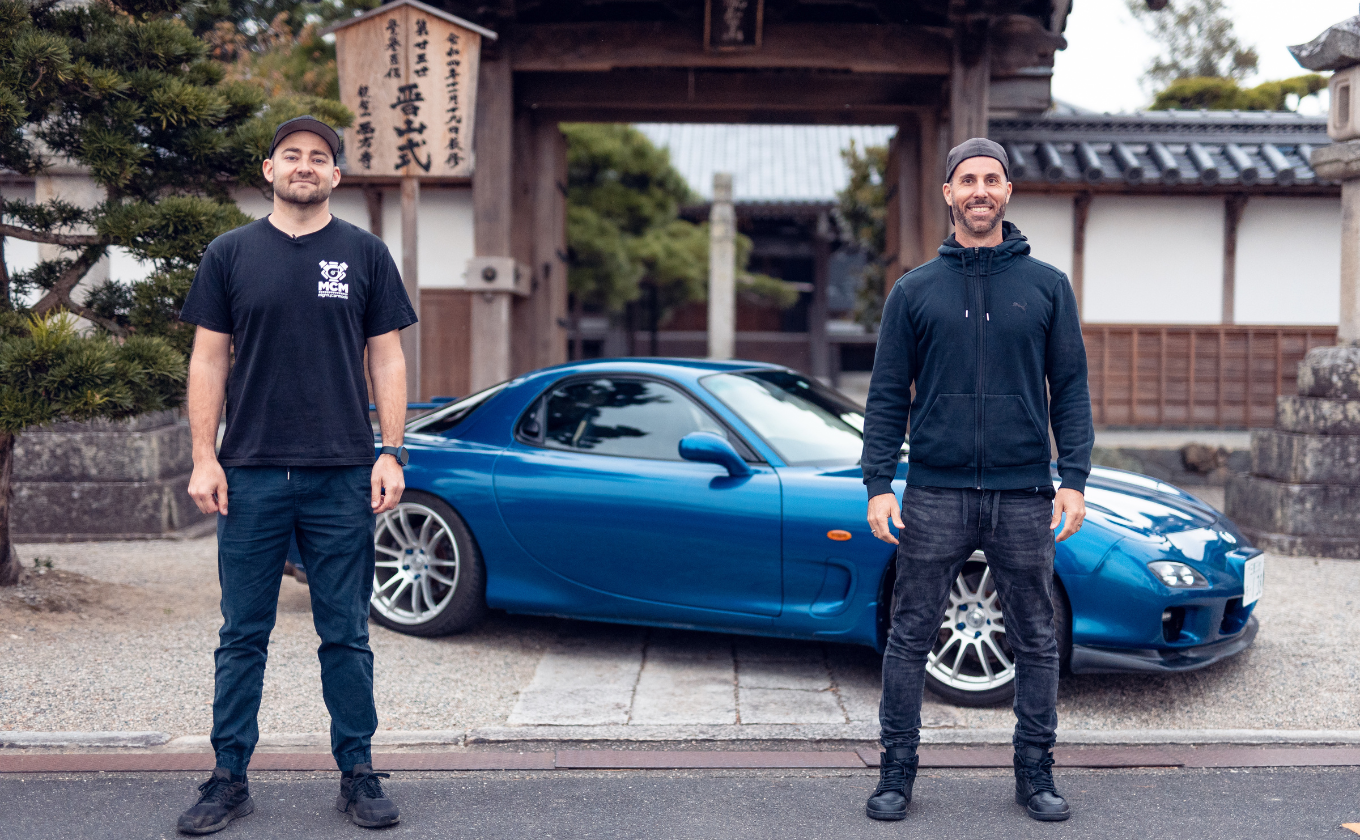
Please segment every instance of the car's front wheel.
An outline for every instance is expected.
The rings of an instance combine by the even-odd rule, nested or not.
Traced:
[[[461,632],[476,623],[485,612],[485,572],[480,554],[466,525],[454,510],[437,497],[416,491],[407,491],[396,508],[378,518],[375,533],[375,572],[370,614],[377,623],[400,632],[418,636],[438,636]]]
[[[992,706],[1010,702],[1014,698],[1015,658],[1006,638],[1005,621],[995,583],[982,552],[977,552],[968,560],[951,588],[948,604],[933,647],[927,658],[926,683],[933,693],[954,704],[973,707]],[[1061,663],[1065,667],[1070,645],[1071,610],[1060,582],[1054,578],[1054,622]]]

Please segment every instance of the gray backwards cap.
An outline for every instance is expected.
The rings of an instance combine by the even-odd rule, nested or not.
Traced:
[[[988,139],[976,137],[967,140],[951,149],[946,160],[946,182],[951,181],[953,173],[959,164],[967,159],[980,156],[993,158],[1000,162],[1009,181],[1009,162],[1007,154],[1001,145]]]

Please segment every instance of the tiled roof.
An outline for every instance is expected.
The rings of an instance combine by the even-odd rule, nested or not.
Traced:
[[[1312,149],[1329,144],[1325,117],[1309,117],[1287,112],[1162,111],[1115,115],[1049,115],[1031,118],[990,120],[989,137],[1004,144],[1012,162],[1012,180],[1020,184],[1028,182],[1107,184],[1175,184],[1309,187],[1319,183],[1308,161]]]
[[[847,185],[850,174],[840,154],[852,141],[860,148],[886,145],[897,130],[894,126],[740,125],[731,124],[640,124],[635,126],[655,144],[669,150],[673,164],[703,201],[711,200],[713,176],[716,172],[731,172],[734,177],[734,198],[737,203],[824,204],[835,200],[836,193]]]
[[[1161,111],[1114,115],[1052,113],[1038,117],[990,120],[989,135],[1005,145],[1012,159],[1012,178],[1018,183],[1050,183],[1124,185],[1228,185],[1305,188],[1319,183],[1308,161],[1311,149],[1329,144],[1325,117],[1309,117],[1287,112]],[[703,200],[711,199],[713,173],[724,171],[734,174],[734,197],[739,204],[828,204],[848,182],[849,174],[840,153],[854,141],[860,148],[887,145],[897,128],[889,126],[734,125],[722,124],[640,124],[635,126],[656,144],[670,150],[672,162]]]

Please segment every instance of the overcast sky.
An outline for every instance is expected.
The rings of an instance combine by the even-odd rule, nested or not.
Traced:
[[[1054,98],[1102,113],[1142,109],[1150,100],[1150,93],[1140,86],[1140,78],[1151,58],[1158,52],[1157,46],[1128,12],[1123,0],[1074,0],[1065,34],[1070,46],[1056,55],[1052,90]],[[1260,58],[1258,75],[1247,81],[1247,85],[1307,73],[1296,62],[1285,47],[1310,41],[1332,24],[1358,13],[1355,0],[1227,0],[1226,4],[1233,12],[1236,34],[1243,44],[1255,47]]]

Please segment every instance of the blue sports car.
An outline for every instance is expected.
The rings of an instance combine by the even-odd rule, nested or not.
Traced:
[[[851,400],[793,370],[768,364],[674,359],[609,359],[541,369],[429,412],[407,423],[407,489],[398,508],[378,519],[372,616],[384,626],[415,635],[442,635],[467,629],[490,607],[520,613],[883,646],[895,573],[894,548],[870,535],[859,465],[863,410]],[[1145,476],[1097,467],[1087,488],[1088,516],[1080,532],[1056,548],[1056,618],[1064,668],[1076,673],[1185,671],[1204,667],[1247,648],[1257,632],[1252,610],[1262,591],[1264,559],[1226,518],[1188,493]],[[1015,672],[998,598],[982,553],[967,562],[953,589],[927,669],[932,691],[956,703],[981,706],[1010,700]],[[897,489],[909,468],[905,441]]]

